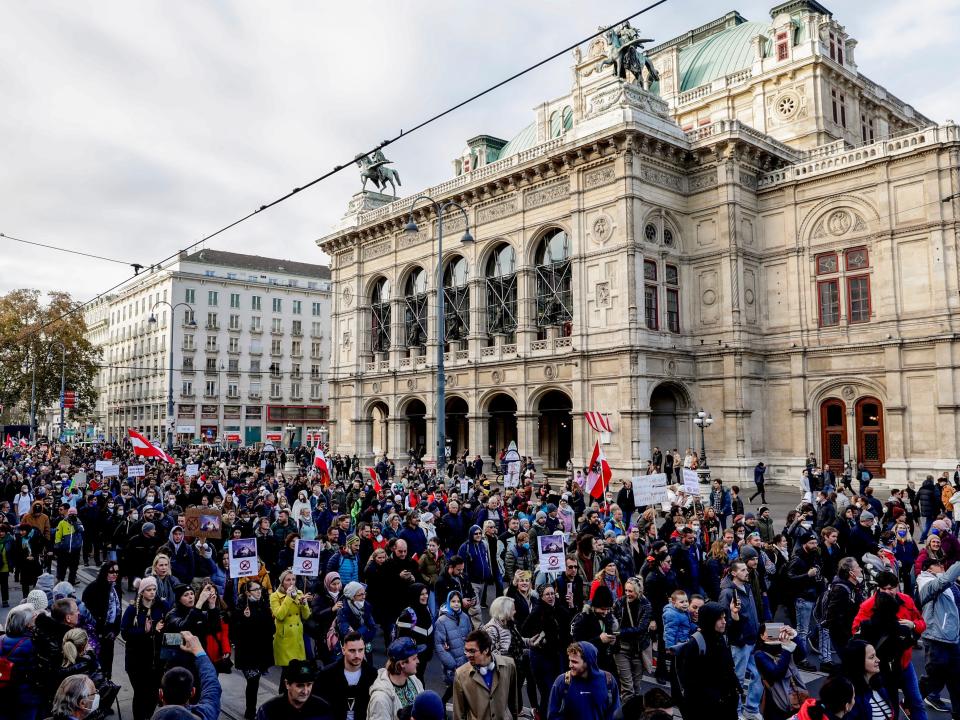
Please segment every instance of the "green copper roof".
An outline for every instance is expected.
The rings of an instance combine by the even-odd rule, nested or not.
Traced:
[[[498,155],[498,159],[502,159],[527,149],[534,146],[536,142],[536,123],[531,123],[505,145],[500,151]]]
[[[768,31],[767,24],[756,22],[745,22],[717,33],[680,50],[679,55],[680,92],[685,91],[707,84],[717,79],[751,66],[754,58],[752,40],[757,35]]]

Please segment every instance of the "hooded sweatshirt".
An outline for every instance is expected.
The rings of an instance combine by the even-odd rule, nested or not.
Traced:
[[[620,706],[619,692],[616,681],[611,674],[599,668],[597,650],[591,643],[584,641],[579,642],[587,669],[585,676],[574,676],[570,672],[566,672],[557,677],[553,684],[549,699],[548,720],[606,720],[612,716]]]
[[[480,526],[472,525],[469,530],[468,538],[459,549],[459,555],[466,560],[466,571],[470,581],[475,583],[486,582],[494,580],[487,542],[482,536],[479,542],[472,540],[475,532],[481,530]]]

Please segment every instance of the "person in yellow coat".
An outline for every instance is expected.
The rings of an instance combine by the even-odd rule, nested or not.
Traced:
[[[291,570],[286,570],[280,576],[277,590],[270,597],[270,605],[276,627],[273,643],[275,665],[282,667],[287,666],[292,659],[306,660],[303,621],[309,617],[311,595],[296,590],[296,577]]]

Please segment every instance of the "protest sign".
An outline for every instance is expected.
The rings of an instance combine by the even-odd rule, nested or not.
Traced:
[[[190,477],[199,475],[199,464],[193,463],[195,464],[187,464],[185,472],[186,476]]]
[[[316,577],[319,573],[320,542],[317,540],[307,540],[299,539],[295,541],[293,567],[293,574],[298,575]]]
[[[542,535],[537,537],[539,548],[539,570],[546,573],[558,573],[563,571],[565,559],[564,539],[562,535]]]
[[[129,465],[127,468],[127,474],[128,478],[141,477],[145,476],[145,465]]]
[[[119,477],[119,465],[109,464],[109,463],[103,467],[102,472],[102,477],[106,478],[109,477]]]
[[[255,538],[229,540],[229,551],[230,579],[257,576],[259,571],[256,542]]]
[[[700,486],[698,474],[695,470],[685,468],[683,471],[683,483],[685,492],[691,495],[700,495]]]
[[[188,536],[194,537],[220,539],[222,535],[222,516],[219,510],[209,507],[195,507],[187,508],[185,515],[185,531]]]
[[[633,477],[631,482],[634,496],[634,501],[637,507],[659,504],[667,500],[667,479],[666,475],[661,473],[643,476]]]
[[[113,464],[108,460],[97,460],[95,463],[95,472],[103,472],[104,467]]]
[[[81,487],[85,487],[87,484],[87,476],[85,471],[79,471],[73,475],[71,479],[71,486]]]
[[[470,480],[466,478],[462,478],[460,481],[460,491],[461,495],[465,496],[469,494],[470,490]]]

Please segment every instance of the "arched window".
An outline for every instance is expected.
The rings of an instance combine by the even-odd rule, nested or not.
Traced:
[[[488,334],[500,333],[507,334],[512,342],[517,325],[517,294],[516,271],[516,255],[513,247],[506,243],[501,245],[491,254],[486,267],[486,313]]]
[[[389,350],[391,345],[390,338],[391,310],[390,302],[391,296],[391,289],[390,280],[381,277],[375,284],[371,298],[372,326],[371,347],[374,352],[385,352]]]
[[[405,343],[407,347],[425,346],[427,338],[427,279],[426,272],[421,268],[417,268],[408,277],[405,288]]]
[[[572,288],[569,238],[563,230],[555,229],[547,233],[540,242],[536,255],[536,280],[537,326],[542,330],[540,334],[545,336],[545,327],[563,325],[565,335],[569,334],[572,317]]]
[[[445,342],[464,340],[469,331],[469,320],[470,304],[467,260],[461,256],[448,260],[444,273],[445,327]]]

